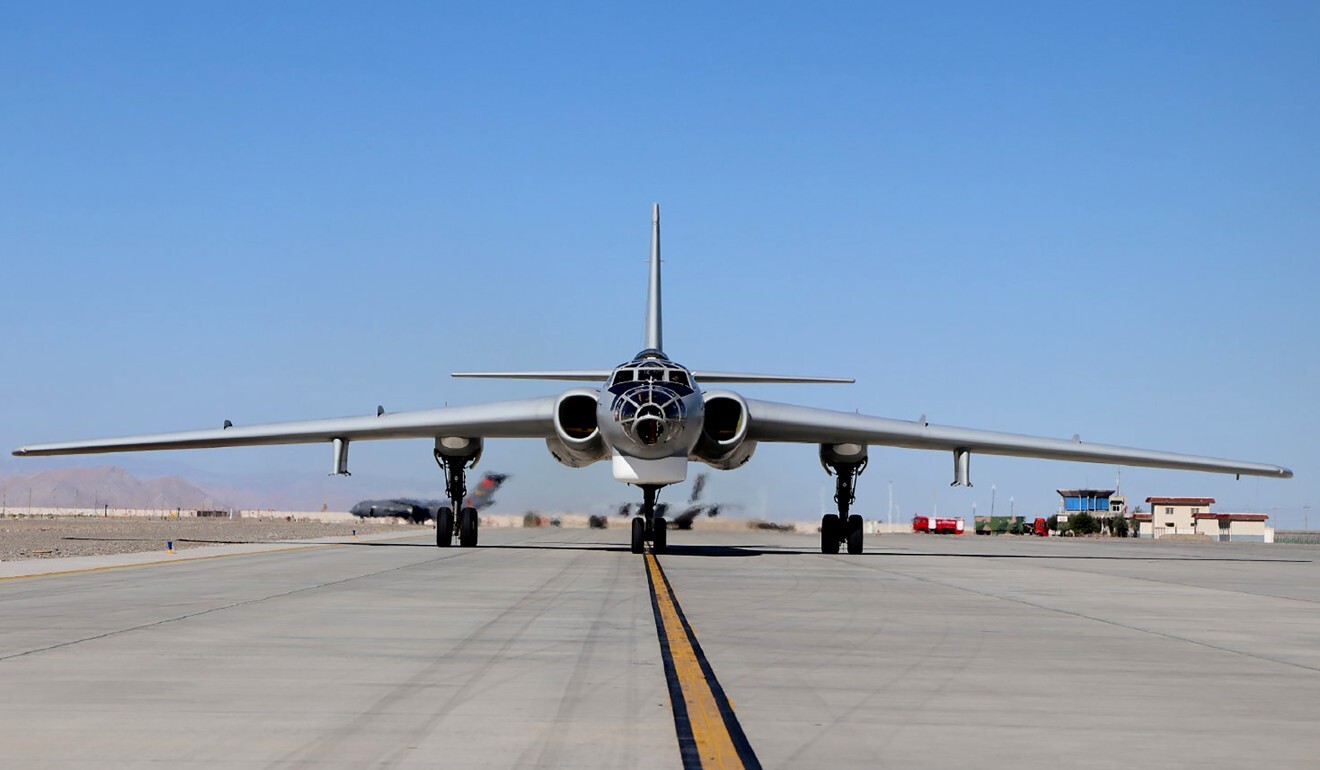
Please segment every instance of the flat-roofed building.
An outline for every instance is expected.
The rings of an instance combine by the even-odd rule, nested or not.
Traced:
[[[1139,537],[1150,537],[1157,538],[1168,535],[1183,534],[1198,534],[1195,522],[1196,514],[1208,513],[1215,500],[1207,497],[1149,497],[1145,500],[1150,506],[1150,513],[1136,516]]]
[[[1068,517],[1076,513],[1085,512],[1102,519],[1127,515],[1126,498],[1116,494],[1115,490],[1082,489],[1056,490],[1062,499],[1062,505],[1058,514]]]
[[[1061,489],[1056,491],[1062,499],[1063,505],[1060,512],[1069,515],[1081,512],[1086,512],[1099,517],[1108,516],[1110,511],[1110,499],[1114,494],[1116,490],[1075,489],[1067,490]]]
[[[1128,514],[1125,498],[1114,490],[1098,489],[1056,489],[1063,501],[1058,513],[1059,521],[1071,520],[1072,516],[1079,513],[1087,513],[1108,526],[1112,524],[1114,519],[1127,518]],[[1126,527],[1112,531],[1123,533],[1130,531]]]
[[[1211,513],[1207,512],[1194,515],[1196,532],[1224,542],[1253,542],[1268,543],[1273,542],[1273,529],[1265,525],[1269,517],[1264,514],[1242,513]]]

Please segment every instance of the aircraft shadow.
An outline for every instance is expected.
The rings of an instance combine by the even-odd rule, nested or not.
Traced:
[[[592,544],[576,543],[542,543],[537,545],[525,544],[500,544],[478,545],[476,550],[558,550],[565,551],[570,550],[603,552],[610,551],[628,551],[630,547],[609,543]],[[386,547],[421,548],[435,550],[446,550],[437,548],[433,539],[423,542],[351,542],[335,543],[339,545],[357,547]],[[457,551],[474,549],[464,549],[456,543],[447,550]]]
[[[1179,562],[1246,562],[1275,563],[1312,563],[1312,560],[1304,559],[1253,558],[1245,557],[1150,556],[1086,555],[1052,554],[1001,554],[878,551],[862,553],[861,557],[913,557],[991,559],[1016,559],[1084,561]]]
[[[718,557],[747,557],[785,555],[806,555],[814,552],[806,550],[786,549],[776,548],[772,549],[751,545],[719,545],[677,544],[670,542],[664,555],[681,556]]]
[[[501,544],[481,545],[477,548],[488,549],[529,550],[540,550],[553,551],[557,550],[570,551],[615,552],[626,552],[630,550],[630,546],[613,543],[588,543],[545,542],[537,544]]]
[[[1130,556],[1108,555],[954,553],[897,551],[869,551],[856,555],[839,554],[845,558],[943,558],[1084,561],[1158,562],[1279,563],[1308,564],[1314,561],[1309,559],[1173,556]],[[670,543],[664,555],[721,558],[739,558],[765,556],[821,555],[818,550],[808,549],[767,548],[753,545],[711,545]],[[601,552],[629,552],[629,545],[612,543],[578,543],[559,541],[533,544],[494,544],[477,546],[482,549],[505,550],[555,550]],[[306,540],[238,540],[173,538],[174,542],[213,545],[237,545],[266,544],[305,545]],[[351,547],[437,549],[433,541],[419,542],[371,541],[347,541],[333,544]],[[78,536],[64,536],[61,540],[112,542],[160,542],[163,538],[113,538]]]
[[[305,545],[310,544],[305,540],[240,540],[185,538],[181,537],[117,538],[79,536],[63,536],[61,540],[105,542],[158,542],[169,540],[178,543],[190,543],[212,545],[241,545],[262,544]],[[413,543],[384,542],[346,542],[326,544],[372,547],[436,548],[433,542]]]
[[[1256,562],[1279,563],[1312,563],[1309,559],[1275,559],[1220,557],[1199,558],[1195,557],[1092,556],[1078,555],[945,553],[927,552],[871,551],[856,555],[839,554],[843,558],[925,557],[930,558],[946,557],[980,559],[1011,559],[1131,561],[1136,562],[1158,562],[1163,561],[1186,562]],[[666,553],[677,556],[730,557],[821,555],[816,549],[795,549],[767,548],[751,545],[683,545],[670,543]]]
[[[814,551],[773,548],[769,549],[748,545],[715,545],[675,544],[671,540],[663,556],[738,557],[747,557],[767,555],[779,555],[810,554]],[[631,548],[628,544],[608,543],[574,543],[561,541],[554,543],[520,544],[496,544],[479,546],[479,548],[521,550],[571,550],[605,552],[630,552]]]

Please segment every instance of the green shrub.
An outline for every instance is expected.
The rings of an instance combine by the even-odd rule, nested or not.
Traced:
[[[1071,528],[1075,535],[1083,535],[1098,534],[1102,529],[1100,521],[1088,512],[1083,511],[1071,516],[1069,521]]]

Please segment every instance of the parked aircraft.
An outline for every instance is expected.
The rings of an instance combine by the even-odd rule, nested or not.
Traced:
[[[704,383],[852,383],[851,379],[723,372],[687,368],[670,359],[663,349],[659,205],[653,207],[651,248],[643,350],[613,369],[459,373],[452,376],[593,382],[597,384],[537,398],[406,412],[302,421],[240,427],[227,421],[218,429],[24,446],[13,454],[27,456],[325,442],[332,447],[332,474],[347,474],[348,449],[352,441],[404,438],[434,439],[433,455],[445,474],[448,505],[438,510],[437,546],[451,546],[456,510],[460,546],[472,547],[478,543],[477,510],[466,505],[466,471],[479,462],[485,439],[530,438],[543,439],[555,460],[574,468],[609,460],[615,479],[642,489],[641,511],[632,519],[631,550],[641,554],[649,541],[654,552],[665,551],[667,526],[656,505],[661,488],[684,481],[690,460],[724,471],[747,464],[760,442],[815,443],[825,473],[835,476],[837,512],[824,515],[821,526],[821,551],[836,554],[845,543],[849,554],[863,549],[861,516],[850,514],[857,479],[867,466],[869,445],[946,451],[952,454],[955,486],[970,485],[970,456],[978,453],[1287,478],[1293,473],[1280,466],[1084,442],[937,425],[756,400],[730,390],[702,389]]]
[[[354,505],[350,510],[353,515],[365,518],[372,517],[392,517],[408,519],[418,524],[437,519],[439,509],[446,506],[447,501],[438,499],[422,500],[410,498],[392,498],[394,499],[364,500]],[[466,497],[463,505],[479,511],[488,507],[494,502],[493,495],[508,478],[506,474],[487,472],[472,493]]]

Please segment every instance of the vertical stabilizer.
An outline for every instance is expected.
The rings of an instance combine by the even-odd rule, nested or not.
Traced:
[[[653,207],[652,235],[651,246],[650,271],[646,320],[644,336],[644,348],[663,352],[661,306],[660,242],[659,206],[657,202]]]

